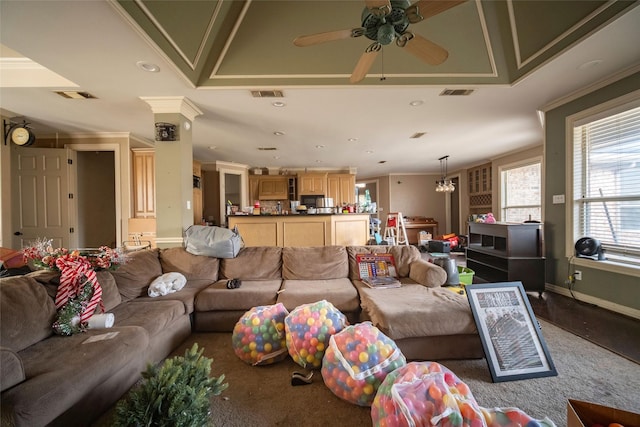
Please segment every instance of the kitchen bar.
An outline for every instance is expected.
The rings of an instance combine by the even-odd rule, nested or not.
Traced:
[[[342,246],[355,245],[366,245],[369,239],[369,214],[354,214],[309,214],[275,215],[231,215],[227,217],[229,229],[237,226],[240,234],[246,246],[271,246],[290,247],[321,246],[338,245]]]

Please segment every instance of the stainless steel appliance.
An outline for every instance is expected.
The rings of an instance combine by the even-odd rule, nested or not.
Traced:
[[[314,209],[317,205],[317,201],[318,197],[317,195],[301,195],[300,198],[300,204],[303,205],[307,206],[307,208],[314,207]]]

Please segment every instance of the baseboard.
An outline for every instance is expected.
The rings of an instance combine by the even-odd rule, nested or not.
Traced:
[[[596,305],[596,306],[640,320],[640,310],[618,304],[589,295],[574,291],[572,295],[569,289],[559,286],[546,283],[545,287],[545,291],[548,291],[572,298],[574,297],[578,300],[584,302]]]

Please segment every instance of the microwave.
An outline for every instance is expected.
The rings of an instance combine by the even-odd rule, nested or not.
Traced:
[[[307,208],[316,208],[317,206],[316,200],[320,197],[322,197],[323,196],[313,195],[301,195],[300,198],[300,204],[303,205],[307,206]]]

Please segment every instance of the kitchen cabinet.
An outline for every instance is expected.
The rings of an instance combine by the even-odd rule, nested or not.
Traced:
[[[305,173],[303,174],[298,174],[297,183],[298,181],[298,193],[301,197],[301,195],[316,195],[326,197],[327,185],[327,173]]]
[[[289,179],[285,176],[263,176],[259,178],[258,185],[259,200],[287,200],[289,197]]]
[[[256,202],[255,201],[259,200],[259,182],[260,176],[256,175],[249,175],[248,179],[249,189],[248,195],[250,204],[252,205]]]
[[[469,195],[492,193],[492,169],[491,162],[468,170]]]
[[[541,294],[545,288],[545,259],[542,255],[542,224],[536,223],[497,223],[493,224],[481,223],[469,223],[469,240],[466,252],[466,265],[475,272],[476,276],[489,282],[521,281],[526,291],[536,291]]]
[[[156,218],[155,195],[155,154],[153,149],[133,149],[132,154],[133,184],[134,218]]]
[[[203,202],[202,177],[201,163],[197,161],[193,161],[193,208],[194,224],[201,224],[203,220]]]
[[[491,163],[485,164],[468,170],[469,200],[469,214],[483,214],[492,211],[492,168]]]
[[[356,203],[355,188],[355,175],[351,174],[327,174],[327,192],[326,197],[333,198],[335,205],[352,204]]]

